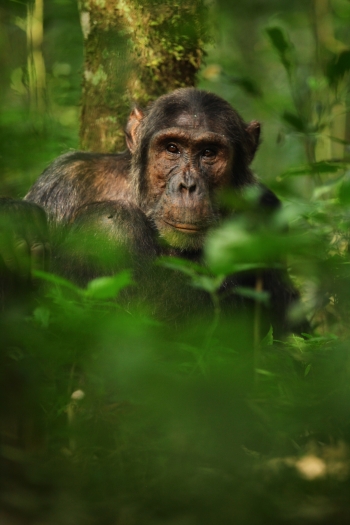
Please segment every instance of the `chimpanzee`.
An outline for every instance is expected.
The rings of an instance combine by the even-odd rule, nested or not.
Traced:
[[[53,269],[83,285],[90,279],[101,274],[113,274],[124,264],[131,264],[141,280],[147,279],[147,271],[152,275],[154,293],[160,297],[167,296],[168,282],[159,282],[159,270],[151,270],[150,262],[158,255],[178,256],[200,262],[203,243],[209,229],[219,223],[225,212],[217,198],[218,192],[227,188],[239,192],[250,185],[260,189],[258,208],[275,211],[281,204],[274,194],[257,181],[249,166],[259,145],[260,125],[256,120],[247,125],[227,101],[214,94],[193,88],[184,88],[160,97],[144,111],[136,108],[132,111],[125,131],[128,151],[118,154],[103,154],[80,152],[67,153],[55,160],[42,174],[26,196],[22,212],[28,215],[28,229],[31,223],[35,232],[20,231],[15,233],[20,240],[17,249],[29,251],[38,258],[45,259],[48,237],[30,222],[30,216],[36,216],[40,206],[46,213],[51,236],[56,234],[53,259]],[[286,311],[298,294],[282,272],[266,271],[263,278],[264,286],[271,294],[271,320],[278,334],[286,328]],[[87,232],[101,239],[101,244],[112,256],[106,264],[102,263],[97,248],[78,250],[79,241]],[[230,290],[233,297],[236,284],[255,285],[255,275],[230,277],[222,287]],[[181,292],[173,288],[161,305],[162,312],[167,310],[167,304],[177,305],[180,315],[183,310]],[[124,246],[127,260],[122,263],[116,252],[120,246]],[[14,248],[13,253],[4,258],[11,262],[16,258]],[[20,207],[20,203],[14,201],[13,208]]]

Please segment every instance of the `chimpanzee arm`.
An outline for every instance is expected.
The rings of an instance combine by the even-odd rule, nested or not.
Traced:
[[[58,247],[52,262],[52,270],[84,287],[92,279],[104,275],[111,275],[125,268],[132,268],[136,273],[143,272],[149,263],[158,255],[159,249],[157,245],[154,232],[148,220],[142,211],[132,203],[123,201],[106,201],[87,204],[78,209],[64,240]]]

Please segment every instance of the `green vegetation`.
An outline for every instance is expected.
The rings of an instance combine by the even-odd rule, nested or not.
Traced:
[[[43,283],[42,293],[31,303],[24,299],[0,317],[1,350],[0,361],[1,414],[0,523],[20,524],[107,525],[325,524],[349,523],[350,455],[350,362],[349,358],[350,270],[349,242],[350,218],[349,143],[350,3],[346,0],[285,2],[249,0],[237,6],[219,2],[214,15],[218,42],[209,50],[200,85],[227,98],[246,119],[259,119],[263,124],[263,142],[253,167],[284,201],[284,209],[272,218],[267,230],[250,216],[232,225],[227,221],[208,239],[205,256],[210,272],[174,259],[158,262],[184,274],[188,287],[203,288],[211,294],[214,306],[211,318],[189,318],[187,324],[175,326],[155,320],[149,304],[124,306],[117,298],[134,285],[128,272],[94,281],[84,290],[51,274],[39,273],[35,276]],[[67,0],[56,0],[46,6],[44,52],[47,74],[47,111],[37,119],[28,105],[25,42],[20,27],[26,12],[21,3],[13,2],[7,12],[1,5],[0,16],[3,32],[0,42],[1,84],[0,142],[1,194],[21,197],[46,164],[60,153],[78,145],[79,68],[83,57],[77,7]],[[263,264],[282,255],[288,262],[290,273],[303,294],[303,311],[290,312],[295,318],[306,312],[316,331],[302,338],[291,335],[286,341],[273,341],[273,333],[253,344],[241,316],[227,320],[222,314],[216,292],[223,277],[246,265]],[[268,300],[263,293],[255,294],[256,302]],[[259,323],[257,307],[254,322]]]

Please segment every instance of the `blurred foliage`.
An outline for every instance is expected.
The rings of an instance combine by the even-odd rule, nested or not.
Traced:
[[[240,524],[345,524],[349,522],[350,444],[349,364],[350,262],[349,256],[350,200],[349,159],[349,35],[350,3],[346,0],[281,2],[276,0],[233,2],[217,2],[213,15],[217,35],[202,71],[201,86],[215,91],[236,106],[246,120],[257,119],[263,122],[263,141],[253,167],[284,200],[283,209],[262,223],[254,214],[255,193],[246,193],[244,215],[228,220],[209,236],[205,249],[206,268],[172,258],[158,263],[172,272],[182,272],[190,287],[207,291],[215,304],[211,316],[189,316],[186,323],[175,324],[155,320],[150,304],[127,305],[121,300],[124,290],[135,287],[128,272],[94,281],[85,290],[44,271],[35,275],[44,284],[40,295],[25,297],[1,315],[0,391],[1,395],[0,522],[14,524],[203,525],[235,523]],[[46,164],[61,152],[77,146],[82,46],[76,3],[69,0],[45,2],[44,55],[47,74],[47,113],[36,118],[29,111],[26,79],[25,2],[0,3],[0,61],[1,71],[0,145],[1,193],[21,197]],[[246,268],[260,267],[287,258],[291,276],[302,290],[303,302],[290,316],[300,317],[306,311],[315,333],[276,342],[271,331],[260,344],[252,345],[244,317],[224,318],[217,292],[224,276]],[[224,195],[225,204],[236,206],[234,196]],[[258,303],[268,299],[259,292],[252,298]]]
[[[82,38],[76,3],[72,1],[56,0],[44,4],[44,35],[43,52],[46,68],[46,111],[44,115],[31,114],[30,107],[27,65],[26,32],[28,2],[4,1],[0,2],[0,25],[1,29],[0,50],[1,75],[0,82],[1,95],[0,110],[0,147],[1,195],[22,197],[43,169],[55,157],[71,148],[78,148],[78,129],[82,59],[83,55]]]

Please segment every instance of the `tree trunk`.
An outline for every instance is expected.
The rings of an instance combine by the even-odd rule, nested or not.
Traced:
[[[80,13],[85,45],[85,58],[83,76],[83,87],[81,125],[81,147],[85,150],[107,152],[114,152],[125,148],[123,131],[132,103],[144,106],[162,94],[178,87],[195,85],[197,72],[204,54],[203,47],[208,40],[208,33],[206,23],[207,13],[203,0],[182,0],[176,3],[171,0],[155,1],[141,0],[80,0]]]
[[[26,27],[27,41],[27,66],[28,80],[29,102],[31,113],[34,118],[44,115],[46,108],[46,77],[45,64],[42,51],[43,37],[43,0],[36,0],[27,3],[27,23]]]

